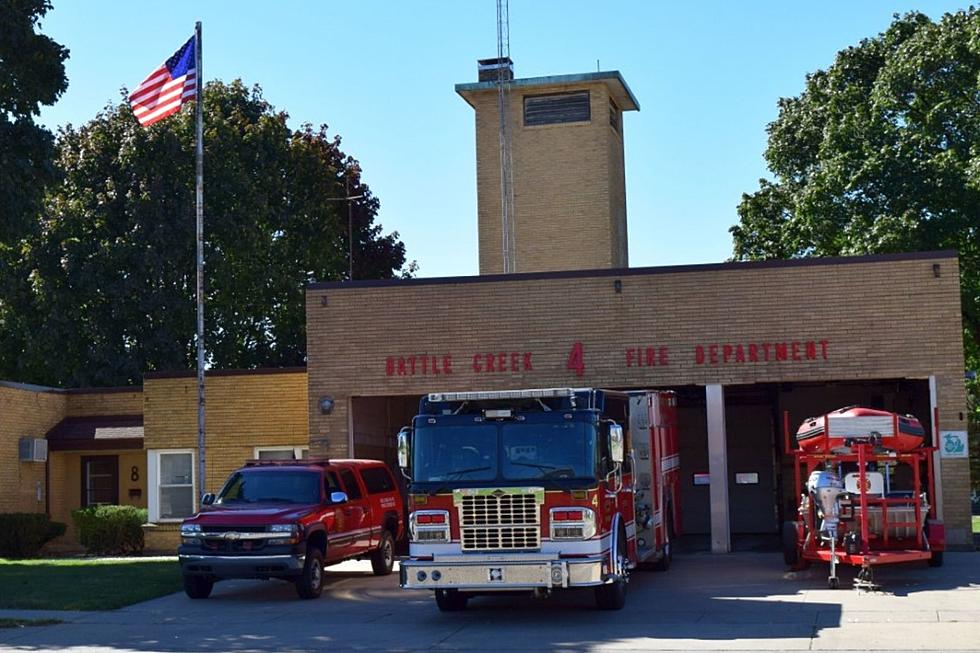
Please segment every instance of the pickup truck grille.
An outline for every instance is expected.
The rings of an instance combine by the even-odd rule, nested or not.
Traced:
[[[462,495],[457,501],[460,518],[462,549],[470,551],[479,550],[523,550],[540,548],[540,507],[543,496],[539,498],[536,493],[514,493],[501,490],[493,493],[478,493]]]

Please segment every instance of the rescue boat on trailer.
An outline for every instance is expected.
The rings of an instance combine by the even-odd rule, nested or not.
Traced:
[[[918,449],[923,445],[925,437],[924,427],[918,419],[910,415],[902,415],[887,411],[857,406],[848,406],[819,417],[806,419],[799,428],[796,435],[797,443],[802,450],[811,453],[829,453],[847,446],[849,442],[858,439],[866,441],[870,438],[878,441],[883,448],[898,452],[908,452]]]

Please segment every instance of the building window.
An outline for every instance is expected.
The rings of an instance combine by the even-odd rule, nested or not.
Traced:
[[[615,102],[610,98],[609,102],[610,120],[610,125],[617,133],[621,133],[621,112]]]
[[[577,122],[587,122],[591,120],[590,101],[590,95],[587,90],[578,92],[524,97],[524,126],[530,126]]]
[[[262,446],[254,448],[254,458],[260,460],[300,460],[308,458],[309,448],[304,446]]]
[[[82,507],[101,505],[113,505],[119,503],[118,456],[82,456],[81,461],[82,470],[81,477],[82,481],[81,503]]]
[[[196,501],[195,492],[196,484],[194,464],[195,456],[192,450],[173,450],[169,451],[148,451],[148,480],[150,492],[149,513],[150,521],[176,521],[192,515],[195,511]]]

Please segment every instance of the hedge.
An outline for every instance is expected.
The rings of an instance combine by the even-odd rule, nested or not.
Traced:
[[[58,522],[52,522],[47,514],[41,513],[9,513],[0,515],[0,557],[11,558],[18,558],[35,557],[43,545],[49,541],[64,534],[66,530],[66,524]]]
[[[91,553],[103,554],[132,553],[143,552],[144,542],[142,526],[148,519],[147,510],[130,506],[108,505],[99,505],[72,511],[72,518],[76,528],[79,542]]]

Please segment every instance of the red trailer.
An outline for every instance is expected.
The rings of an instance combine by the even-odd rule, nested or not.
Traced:
[[[829,562],[828,586],[834,589],[840,586],[835,567],[842,564],[860,567],[855,587],[874,588],[873,566],[923,560],[934,566],[942,565],[945,540],[943,523],[936,518],[934,460],[935,447],[916,445],[901,437],[919,422],[914,417],[874,410],[849,407],[817,418],[808,418],[798,430],[797,441],[806,448],[791,448],[787,416],[784,421],[785,449],[794,459],[794,487],[801,492],[797,507],[798,520],[785,522],[783,526],[784,561],[793,569],[802,569],[814,561]]]

